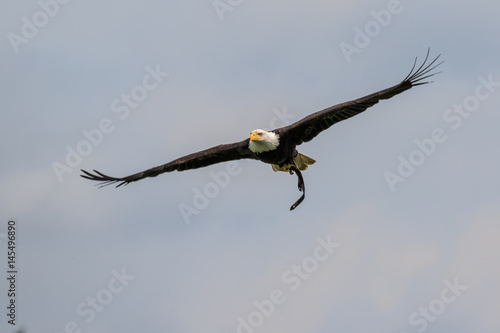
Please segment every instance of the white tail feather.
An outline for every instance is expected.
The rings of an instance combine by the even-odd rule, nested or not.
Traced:
[[[317,161],[299,152],[295,158],[294,157],[294,161],[297,167],[302,171],[307,169],[309,165],[313,164]],[[272,167],[274,171],[278,171],[289,172],[291,164],[285,164],[282,166],[277,165],[272,163]]]

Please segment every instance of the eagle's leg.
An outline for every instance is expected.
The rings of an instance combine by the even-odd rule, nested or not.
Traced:
[[[294,209],[304,200],[305,196],[305,186],[303,178],[301,172],[297,167],[294,162],[293,163],[290,167],[290,174],[296,173],[298,177],[298,187],[299,191],[303,192],[301,197],[290,207],[290,211]]]

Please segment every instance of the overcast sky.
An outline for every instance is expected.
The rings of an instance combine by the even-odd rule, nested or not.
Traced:
[[[29,332],[121,332],[308,333],[325,332],[464,332],[487,333],[499,331],[500,180],[498,151],[500,114],[499,19],[500,4],[496,1],[468,2],[419,0],[335,1],[254,1],[232,0],[174,2],[33,0],[0,4],[2,120],[0,124],[0,265],[7,278],[8,221],[16,221],[15,297],[8,297],[10,281],[0,281],[1,332],[12,332],[21,327]],[[370,94],[400,82],[409,72],[416,56],[421,63],[430,46],[430,56],[445,60],[431,84],[419,86],[376,105],[356,117],[338,124],[297,149],[318,161],[304,173],[307,190],[305,201],[291,213],[288,208],[300,196],[295,175],[273,172],[270,165],[245,160],[179,173],[166,174],[118,188],[100,188],[79,176],[79,169],[96,170],[115,176],[126,176],[205,148],[246,138],[253,129],[281,127],[326,107]],[[11,299],[16,303],[15,326],[8,324]]]

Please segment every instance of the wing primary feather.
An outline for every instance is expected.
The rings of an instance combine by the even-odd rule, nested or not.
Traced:
[[[129,183],[122,178],[119,178],[108,176],[96,170],[92,170],[96,173],[94,174],[82,169],[80,170],[86,175],[81,175],[81,177],[91,180],[102,182],[100,184],[96,184],[99,188],[107,186],[121,181],[122,182],[115,187],[119,187],[126,184]]]
[[[429,55],[430,47],[427,52],[426,56],[424,60],[418,69],[413,73],[417,59],[416,58],[412,69],[408,75],[403,81],[404,82],[406,81],[411,83],[412,87],[413,86],[424,84],[431,82],[419,82],[421,81],[438,74],[442,72],[431,73],[433,74],[426,75],[442,64],[444,61],[438,62],[440,63],[435,64],[440,57],[442,55],[440,54],[430,62],[430,63],[426,65]]]
[[[403,80],[403,81],[407,81],[410,76],[412,75],[413,71],[415,68],[418,58],[419,57],[415,57],[415,59],[412,67],[409,73]]]

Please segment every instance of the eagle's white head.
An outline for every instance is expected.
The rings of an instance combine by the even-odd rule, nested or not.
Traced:
[[[279,137],[277,134],[260,129],[255,129],[257,130],[252,131],[250,135],[250,139],[249,148],[253,153],[259,153],[277,149],[279,142]]]

